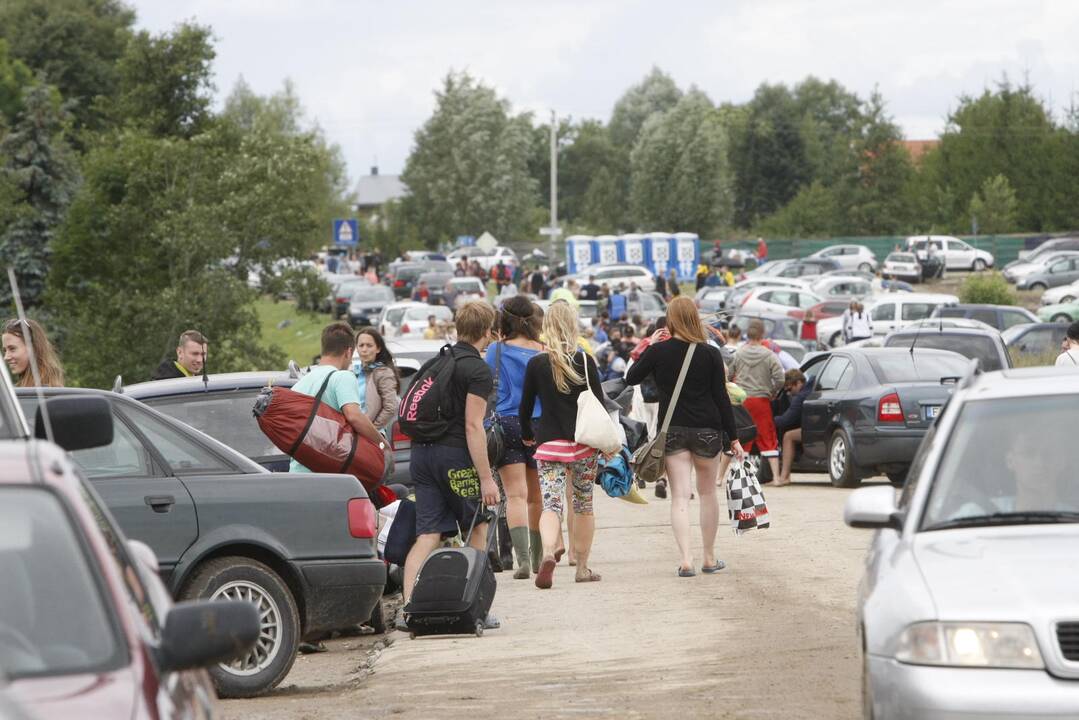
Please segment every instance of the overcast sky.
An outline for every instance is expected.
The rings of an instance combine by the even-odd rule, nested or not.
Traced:
[[[835,80],[864,97],[877,85],[909,140],[936,137],[960,93],[978,93],[1006,73],[1015,81],[1026,77],[1059,113],[1076,93],[1079,68],[1079,3],[1068,0],[950,0],[887,2],[857,0],[639,1],[587,0],[362,2],[358,0],[127,0],[137,9],[139,27],[160,33],[189,18],[212,27],[217,40],[216,81],[219,101],[242,75],[257,93],[270,94],[291,78],[308,113],[343,150],[352,179],[368,173],[376,158],[382,174],[401,172],[416,130],[433,111],[433,91],[450,69],[467,70],[509,99],[515,109],[607,120],[616,99],[657,64],[682,87],[697,85],[716,102],[746,102],[761,82],[794,83],[809,74]]]

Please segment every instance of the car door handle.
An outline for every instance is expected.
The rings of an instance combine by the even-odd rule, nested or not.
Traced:
[[[171,495],[162,495],[158,496],[147,496],[144,498],[145,504],[149,506],[155,513],[167,513],[176,502],[175,497]]]

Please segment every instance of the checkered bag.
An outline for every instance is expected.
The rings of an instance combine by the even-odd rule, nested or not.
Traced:
[[[732,528],[737,536],[749,530],[768,528],[770,523],[767,505],[758,478],[758,461],[747,455],[742,462],[732,461],[726,479],[726,487],[729,516]]]

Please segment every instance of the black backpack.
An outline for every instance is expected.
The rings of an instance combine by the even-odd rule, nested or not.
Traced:
[[[399,407],[399,429],[415,442],[434,443],[446,434],[455,415],[452,387],[456,360],[450,345],[444,345],[436,357],[430,359],[418,371],[402,398]]]

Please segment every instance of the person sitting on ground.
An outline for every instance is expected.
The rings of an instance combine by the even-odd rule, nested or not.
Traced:
[[[36,383],[33,370],[30,363],[30,351],[32,348],[37,372],[37,378],[42,387],[64,387],[64,371],[58,356],[41,325],[35,320],[25,320],[13,319],[4,324],[2,336],[4,359],[17,387],[35,387]]]
[[[201,333],[195,330],[188,330],[181,334],[175,351],[177,360],[164,359],[151,375],[151,380],[159,380],[184,377],[191,377],[202,373],[206,362],[208,341]]]
[[[1079,367],[1079,322],[1073,322],[1067,329],[1066,336],[1062,344],[1062,351],[1055,361],[1055,366],[1072,367]]]
[[[803,404],[813,388],[807,384],[804,374],[798,368],[786,371],[784,382],[784,388],[789,400],[789,404],[782,414],[773,418],[776,431],[782,435],[781,473],[773,479],[773,486],[782,486],[791,483],[791,470],[795,454],[795,445],[801,443],[802,437],[801,425]]]

